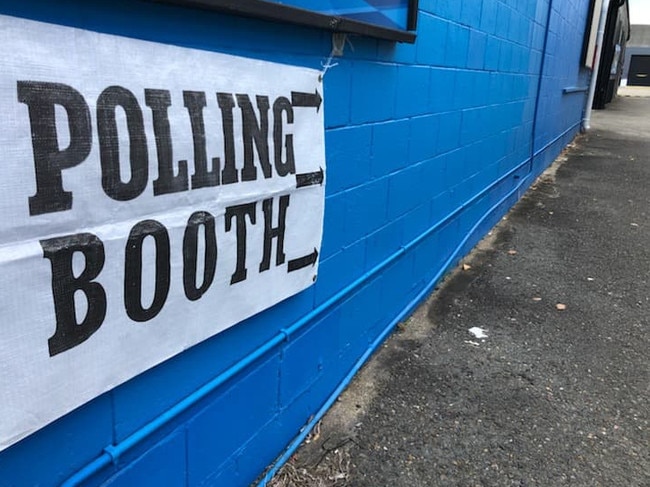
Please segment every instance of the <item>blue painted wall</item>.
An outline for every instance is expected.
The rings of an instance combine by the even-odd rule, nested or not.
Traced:
[[[554,0],[549,11],[549,0],[421,0],[416,44],[412,45],[356,37],[324,77],[327,163],[326,210],[320,269],[317,285],[183,353],[76,410],[0,454],[0,486],[57,485],[80,471],[90,473],[82,485],[206,485],[247,486],[272,462],[379,338],[420,300],[431,286],[491,228],[578,131],[586,93],[564,94],[563,88],[587,86],[589,73],[580,68],[580,53],[589,0]],[[2,13],[116,34],[316,68],[329,56],[332,35],[322,30],[278,24],[132,0],[57,1],[25,0],[18,2],[0,1]],[[139,441],[132,441],[147,426],[205,384],[211,384],[202,399],[168,418]],[[231,369],[267,343],[250,364]]]

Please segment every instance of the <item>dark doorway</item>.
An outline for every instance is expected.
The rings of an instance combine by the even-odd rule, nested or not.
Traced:
[[[631,58],[628,76],[628,85],[645,86],[650,86],[650,55],[632,55]]]

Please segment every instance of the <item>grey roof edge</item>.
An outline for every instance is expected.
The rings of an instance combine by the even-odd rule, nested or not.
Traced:
[[[640,47],[650,46],[650,25],[636,24],[631,24],[631,37],[627,44],[629,46],[642,46]]]

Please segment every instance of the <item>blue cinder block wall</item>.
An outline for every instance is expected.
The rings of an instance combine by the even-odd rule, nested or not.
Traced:
[[[319,277],[316,285],[202,343],[101,396],[0,453],[0,486],[58,485],[71,478],[82,485],[130,486],[137,485],[245,486],[257,479],[392,327],[420,301],[449,267],[453,266],[496,223],[578,132],[590,73],[581,68],[580,56],[589,0],[421,0],[416,44],[400,44],[356,36],[324,77],[327,172],[325,220]],[[330,32],[136,0],[0,1],[0,13],[114,34],[320,69],[332,49]]]

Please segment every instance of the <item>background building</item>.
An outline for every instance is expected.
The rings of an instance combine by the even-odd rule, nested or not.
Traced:
[[[623,84],[634,86],[650,86],[650,25],[635,24],[631,26],[631,36],[625,52],[625,59],[622,76],[623,80]]]

